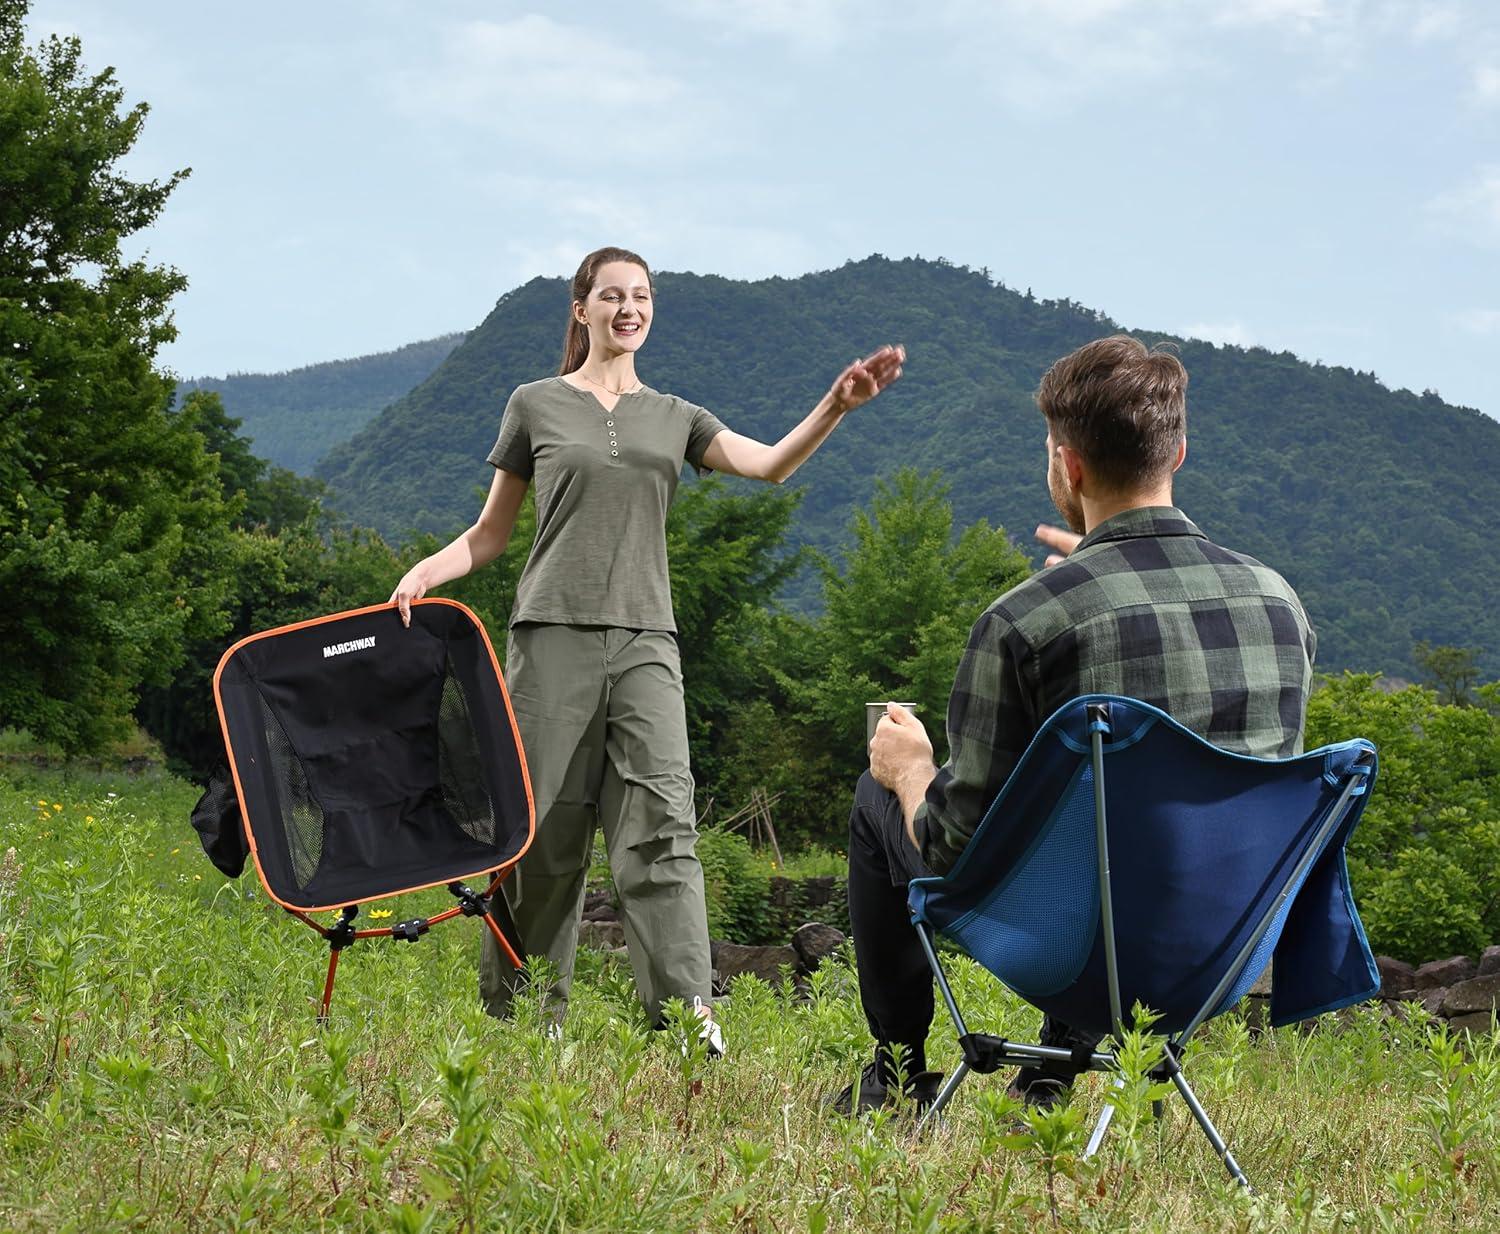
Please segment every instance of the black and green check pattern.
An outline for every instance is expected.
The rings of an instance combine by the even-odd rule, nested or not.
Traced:
[[[951,867],[1043,721],[1065,702],[1087,693],[1112,693],[1150,702],[1219,747],[1259,757],[1287,757],[1301,752],[1306,699],[1311,685],[1315,638],[1299,599],[1283,577],[1256,560],[1216,546],[1175,507],[1128,510],[1095,528],[1063,563],[1037,573],[996,600],[975,622],[950,695],[947,724],[951,759],[937,772],[918,817],[917,832],[927,864],[940,873]]]

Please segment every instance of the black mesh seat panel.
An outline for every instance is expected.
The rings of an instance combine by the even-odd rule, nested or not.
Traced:
[[[381,606],[253,636],[226,652],[216,679],[216,692],[253,854],[268,892],[284,905],[306,911],[359,902],[489,872],[514,862],[529,842],[534,818],[514,721],[490,644],[470,611],[450,601],[426,600],[413,604],[411,628],[403,628],[394,607]]]

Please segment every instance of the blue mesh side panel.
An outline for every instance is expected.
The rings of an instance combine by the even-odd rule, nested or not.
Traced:
[[[1099,923],[1099,897],[1095,835],[1092,767],[1085,763],[1073,780],[1033,848],[1014,875],[943,932],[1023,997],[1038,997],[1053,993],[1074,981],[1088,958]]]
[[[1264,972],[1281,937],[1287,916],[1293,902],[1290,898],[1276,916],[1252,954],[1240,978],[1217,1008],[1212,1011],[1211,1015],[1219,1015],[1233,1007],[1251,988]]]

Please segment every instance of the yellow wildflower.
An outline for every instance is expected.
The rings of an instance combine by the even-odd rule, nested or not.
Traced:
[[[193,877],[194,881],[201,881],[201,874],[194,874]]]
[[[63,808],[62,804],[58,803],[53,803],[53,809],[60,812]]]
[[[382,919],[387,918],[393,915],[393,910],[371,910],[369,914],[370,918],[375,919]]]
[[[173,848],[171,851],[171,855],[175,855],[180,852],[180,848]]]
[[[91,825],[95,820],[94,816],[90,815],[86,815],[85,822]]]

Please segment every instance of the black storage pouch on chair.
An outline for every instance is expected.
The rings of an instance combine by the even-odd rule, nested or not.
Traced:
[[[214,770],[205,791],[194,808],[191,819],[205,852],[216,868],[231,878],[237,878],[242,874],[249,851],[238,798],[227,763],[222,763]]]

